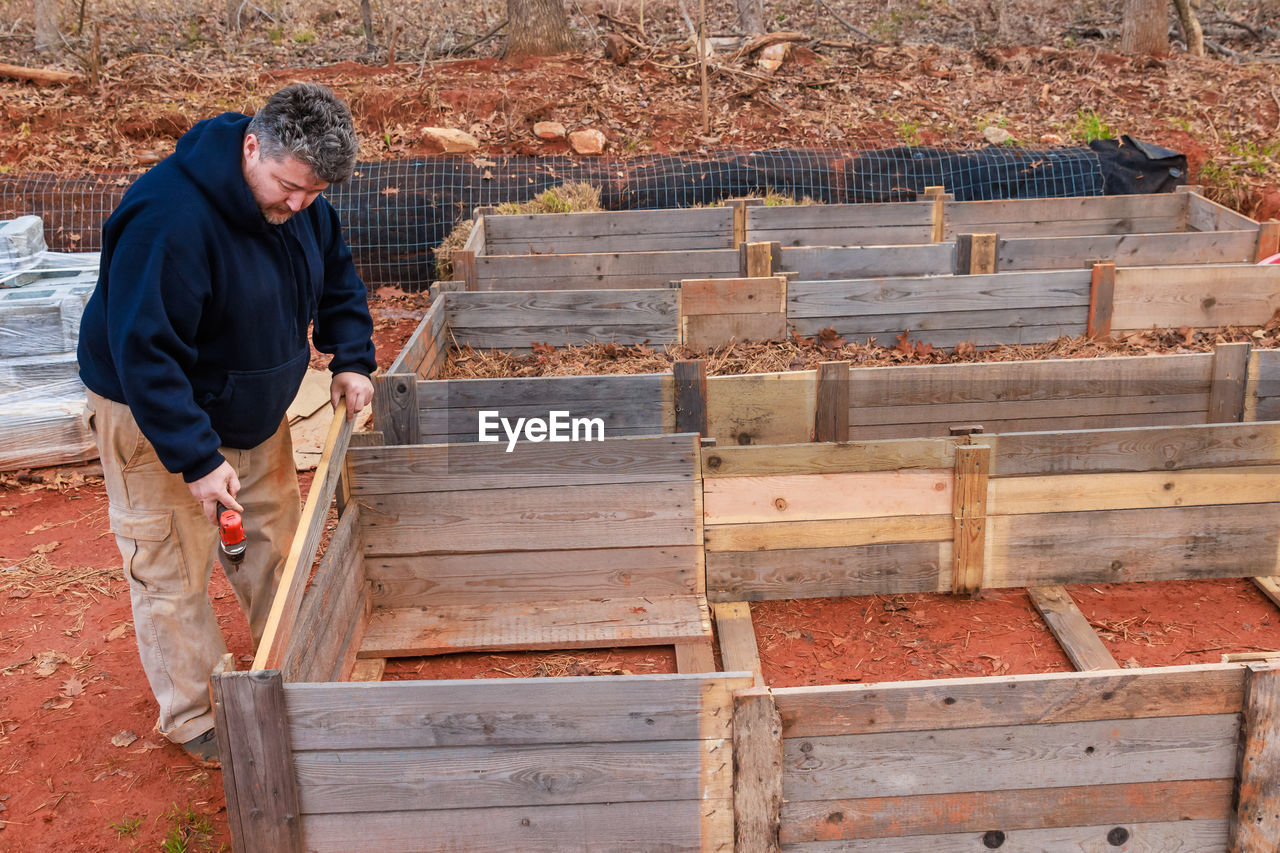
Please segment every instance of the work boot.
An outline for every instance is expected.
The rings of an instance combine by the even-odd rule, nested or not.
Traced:
[[[220,767],[217,739],[215,729],[209,729],[204,733],[181,744],[182,748],[192,760],[202,767]]]

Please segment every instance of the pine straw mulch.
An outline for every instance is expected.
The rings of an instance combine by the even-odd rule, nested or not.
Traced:
[[[111,598],[116,592],[108,585],[117,578],[119,570],[115,568],[72,567],[68,568],[56,566],[48,559],[47,553],[38,546],[28,557],[15,561],[0,555],[0,596],[13,599],[22,599],[34,596],[58,595],[75,589],[76,594],[85,595],[100,594]]]
[[[871,342],[850,343],[829,328],[812,338],[794,336],[785,342],[736,343],[709,351],[675,345],[657,348],[644,344],[628,346],[609,343],[561,347],[535,343],[529,356],[497,350],[478,350],[465,345],[452,347],[439,379],[456,379],[658,373],[670,371],[674,360],[706,359],[708,376],[721,376],[814,369],[824,361],[848,361],[859,367],[1018,361],[1211,352],[1218,343],[1249,342],[1256,348],[1280,348],[1280,310],[1265,326],[1199,330],[1188,328],[1147,330],[1116,339],[1096,340],[1085,337],[1063,337],[1045,344],[1003,346],[980,350],[965,342],[952,349],[935,348],[929,344],[911,340],[905,332],[894,347],[884,347]]]

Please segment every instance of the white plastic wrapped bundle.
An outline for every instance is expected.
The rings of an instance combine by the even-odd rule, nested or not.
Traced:
[[[43,280],[25,287],[0,291],[0,360],[74,352],[77,346],[80,323],[84,307],[96,284],[96,271],[91,278],[81,276]]]
[[[0,470],[87,462],[98,456],[93,436],[84,419],[86,394],[83,384],[77,379],[67,379],[54,383],[0,394]]]
[[[40,217],[32,215],[26,215],[13,220],[0,221],[0,276],[33,266],[48,251],[43,232],[43,223]]]

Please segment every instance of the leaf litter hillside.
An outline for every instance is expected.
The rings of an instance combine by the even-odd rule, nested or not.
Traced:
[[[856,0],[766,4],[771,28],[797,34],[782,65],[772,72],[760,66],[758,53],[737,54],[732,4],[710,3],[708,27],[716,47],[709,76],[710,125],[704,133],[696,55],[681,4],[570,4],[581,54],[512,63],[500,61],[501,34],[456,56],[450,53],[499,23],[503,4],[478,1],[427,9],[406,4],[375,4],[372,51],[356,10],[340,4],[276,4],[244,15],[239,35],[227,30],[223,4],[129,15],[135,4],[99,3],[78,37],[73,14],[63,20],[69,47],[55,57],[35,53],[21,13],[0,38],[7,59],[29,65],[56,65],[88,75],[83,83],[48,88],[0,78],[0,168],[8,173],[141,169],[170,152],[181,133],[198,119],[225,110],[251,110],[281,83],[306,77],[328,83],[351,102],[359,126],[365,160],[415,156],[436,151],[421,132],[426,125],[461,129],[478,139],[481,153],[565,153],[565,142],[543,142],[532,133],[535,121],[559,121],[569,130],[593,127],[606,134],[606,156],[787,146],[879,147],[902,144],[986,146],[985,130],[996,128],[1009,144],[1036,147],[1083,144],[1090,138],[1124,133],[1189,154],[1192,180],[1205,184],[1209,196],[1262,219],[1280,212],[1280,33],[1280,12],[1273,4],[1224,6],[1201,12],[1211,43],[1235,55],[1196,59],[1182,52],[1154,60],[1116,55],[1120,4],[973,3],[918,0],[877,5]],[[627,63],[618,66],[601,52],[609,39],[627,46]]]

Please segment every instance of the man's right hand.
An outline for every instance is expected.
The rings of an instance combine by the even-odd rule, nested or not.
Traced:
[[[234,469],[225,459],[221,465],[205,476],[188,484],[190,491],[200,504],[210,522],[216,526],[216,507],[218,502],[238,512],[243,512],[243,508],[235,501],[235,495],[241,486]]]

